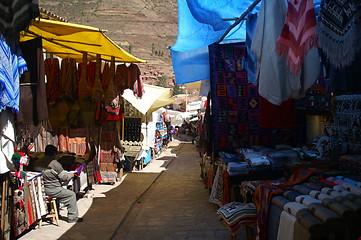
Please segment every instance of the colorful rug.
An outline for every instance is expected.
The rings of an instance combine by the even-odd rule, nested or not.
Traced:
[[[293,145],[300,139],[297,139],[297,132],[288,125],[284,125],[283,128],[260,128],[259,107],[260,98],[257,87],[248,81],[247,72],[242,69],[243,56],[245,49],[245,45],[241,43],[236,44],[214,44],[209,47],[211,79],[212,119],[212,131],[215,151],[227,150],[242,147],[247,147],[255,145],[259,145],[272,146],[278,144],[288,144]]]
[[[224,45],[214,44],[209,47],[211,75],[212,108],[214,136],[214,146],[215,150],[228,149],[241,146],[250,146],[259,134],[258,121],[258,109],[259,97],[256,85],[248,83],[247,72],[242,69],[242,59],[245,48],[244,44],[230,44]]]

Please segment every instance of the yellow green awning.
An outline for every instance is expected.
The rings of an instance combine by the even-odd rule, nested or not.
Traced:
[[[115,57],[115,62],[138,63],[144,63],[146,61],[133,56],[124,50],[105,35],[103,30],[88,26],[43,19],[37,19],[32,21],[32,23],[26,31],[21,32],[20,42],[27,41],[37,37],[43,37],[43,47],[48,52],[62,58],[70,57],[76,59],[77,62],[82,62],[82,53],[87,52],[88,56],[88,60],[96,60],[96,54],[101,54],[101,58],[106,61],[110,61],[112,56]]]

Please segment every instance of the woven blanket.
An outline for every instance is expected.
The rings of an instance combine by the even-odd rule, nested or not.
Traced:
[[[254,141],[259,133],[258,123],[258,106],[259,96],[257,91],[257,87],[249,83],[248,84],[247,73],[241,66],[243,55],[245,48],[244,44],[232,44],[222,45],[214,44],[209,47],[210,56],[212,99],[213,103],[212,108],[214,124],[214,146],[215,150],[228,149],[235,147],[252,145],[252,140]]]
[[[287,66],[289,67],[292,74],[297,74],[301,70],[303,63],[304,57],[311,48],[317,46],[316,25],[316,20],[313,0],[288,0],[288,10],[285,23],[283,28],[281,34],[276,43],[276,49],[275,49],[278,54],[287,58]]]
[[[361,47],[359,43],[361,39],[361,35],[359,31],[361,27],[361,1],[357,0],[325,0],[321,2],[318,27],[319,39],[319,46],[326,54],[331,64],[338,68],[342,68],[351,64],[355,58],[358,51],[360,51]]]

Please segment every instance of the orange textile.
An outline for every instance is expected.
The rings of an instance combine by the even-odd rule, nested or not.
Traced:
[[[103,96],[103,90],[101,80],[101,75],[100,70],[101,66],[100,58],[99,61],[96,62],[95,71],[95,75],[94,84],[92,87],[92,97],[93,101],[97,102],[98,101],[102,100]]]
[[[60,79],[62,90],[65,96],[69,97],[72,101],[76,98],[77,94],[77,81],[78,83],[77,72],[76,63],[75,59],[71,58],[66,58],[62,60],[61,65],[61,75]]]
[[[46,94],[47,98],[49,104],[54,104],[57,98],[59,98],[61,94],[62,88],[61,90],[60,75],[60,64],[58,58],[49,58],[44,61],[45,74],[47,78],[46,90]]]
[[[88,70],[86,64],[84,67],[84,63],[80,63],[79,66],[80,77],[79,82],[78,97],[81,98],[87,97],[91,96],[91,91],[88,80]]]
[[[109,74],[110,68],[109,63],[105,63],[102,74],[101,79],[103,90],[105,92],[107,91],[109,83]]]

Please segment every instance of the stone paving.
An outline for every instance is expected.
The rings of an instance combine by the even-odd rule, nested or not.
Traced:
[[[220,224],[216,212],[218,206],[209,202],[209,190],[205,188],[203,183],[200,179],[200,158],[194,144],[187,142],[180,142],[174,139],[161,155],[146,166],[143,170],[127,173],[122,182],[118,182],[113,185],[95,185],[92,191],[93,198],[82,198],[78,200],[79,211],[85,222],[71,224],[61,221],[60,227],[52,225],[45,225],[41,228],[34,229],[23,235],[20,239],[25,240],[51,239],[73,240],[93,239],[126,240],[181,240],[186,239],[203,240],[217,240],[230,239],[230,234],[227,229]],[[243,231],[239,234],[238,239],[246,239]],[[60,213],[65,216],[64,210]]]

